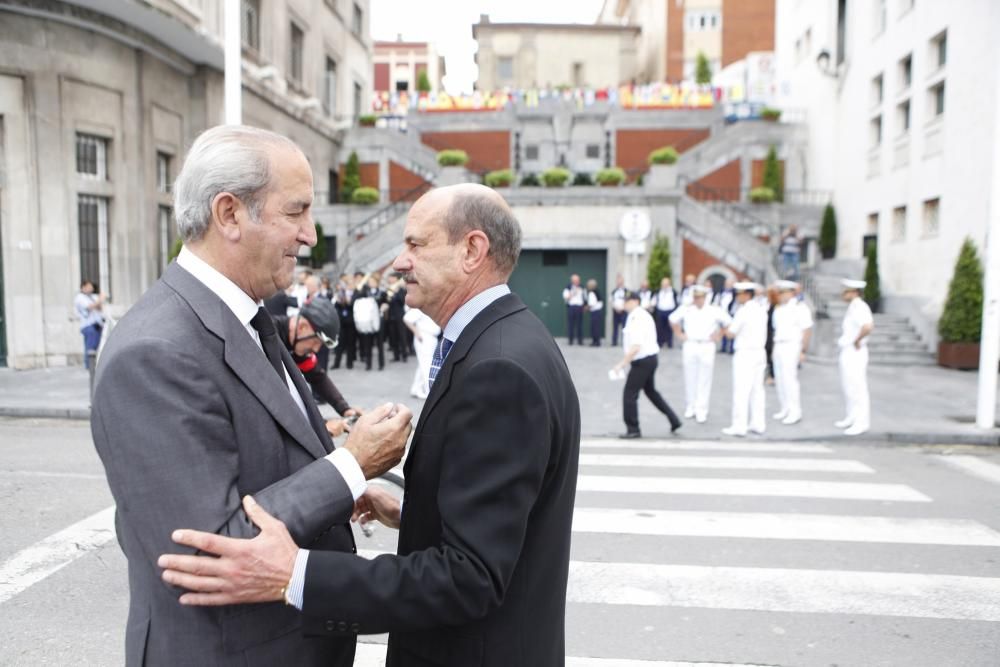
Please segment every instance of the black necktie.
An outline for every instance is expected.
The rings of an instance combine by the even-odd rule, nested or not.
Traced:
[[[284,367],[281,358],[280,345],[274,323],[270,315],[264,308],[260,307],[250,323],[258,332],[265,355],[281,380],[282,384],[287,384]]]

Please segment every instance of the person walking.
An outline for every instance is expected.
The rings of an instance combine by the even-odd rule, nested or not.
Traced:
[[[631,292],[626,297],[626,310],[628,317],[623,332],[624,357],[613,369],[616,373],[628,366],[629,370],[623,394],[623,416],[627,431],[619,437],[623,439],[633,439],[641,437],[639,425],[637,404],[639,392],[643,391],[656,408],[668,418],[673,433],[683,424],[655,387],[655,374],[658,364],[659,345],[657,341],[655,324],[651,315],[640,306],[640,299],[637,293]]]
[[[774,339],[773,316],[774,311],[778,304],[778,292],[773,286],[769,286],[760,300],[761,305],[765,307],[767,314],[767,326],[765,347],[766,361],[766,368],[765,381],[767,385],[773,385],[775,382],[774,377],[773,354]]]
[[[409,308],[403,318],[404,325],[412,332],[417,360],[417,365],[410,391],[412,396],[422,400],[427,398],[430,390],[430,384],[429,377],[434,353],[441,330],[435,322],[418,308]]]
[[[799,279],[801,249],[801,239],[798,234],[797,225],[791,224],[782,235],[779,244],[779,250],[781,258],[783,277],[795,281]]]
[[[654,312],[658,345],[662,348],[665,344],[669,349],[673,349],[673,331],[669,319],[670,315],[677,309],[677,294],[672,286],[670,278],[664,277],[661,281],[660,288],[654,298]]]
[[[733,400],[731,426],[722,429],[722,434],[744,438],[749,430],[762,435],[766,429],[764,374],[766,360],[764,348],[767,334],[767,313],[754,299],[754,293],[758,286],[751,282],[739,282],[734,285],[737,300],[740,305],[726,331],[726,335],[734,339],[734,351],[732,367]]]
[[[90,371],[91,363],[91,357],[96,354],[99,347],[105,319],[103,312],[103,306],[106,296],[97,292],[95,284],[89,280],[83,280],[78,293],[74,299],[74,309],[80,324],[80,329],[84,342],[84,368]]]
[[[870,307],[862,298],[862,292],[866,285],[866,281],[856,280],[842,280],[842,299],[849,304],[842,325],[842,333],[838,341],[839,349],[839,366],[842,388],[846,406],[846,417],[835,423],[835,427],[845,429],[845,435],[861,435],[870,429],[870,399],[867,382],[867,370],[869,355],[867,340],[874,327],[874,321]]]
[[[611,295],[613,314],[612,346],[617,348],[620,331],[624,326],[627,316],[625,309],[625,297],[628,291],[625,286],[625,282],[622,275],[618,273],[616,281],[616,286]]]
[[[773,331],[773,347],[772,356],[775,374],[775,381],[780,407],[779,412],[773,415],[774,419],[778,420],[787,425],[798,423],[802,417],[798,372],[800,363],[804,363],[814,321],[807,305],[795,298],[798,283],[786,280],[779,280],[774,284],[779,293],[779,304],[775,309],[772,317]]]
[[[590,329],[592,340],[591,347],[600,347],[603,334],[604,314],[603,309],[604,303],[601,296],[596,279],[590,279],[587,283],[587,290],[586,299],[590,322]]]
[[[563,291],[563,298],[567,306],[567,322],[569,345],[572,345],[575,338],[579,345],[583,346],[583,312],[586,301],[586,296],[583,288],[580,283],[580,275],[572,274],[570,283]]]
[[[703,423],[707,420],[713,375],[716,346],[722,335],[722,329],[729,325],[731,318],[720,309],[706,303],[707,291],[704,286],[694,284],[691,288],[692,303],[678,308],[669,318],[674,330],[674,335],[683,345],[683,358],[686,399],[685,418],[695,418],[698,423]]]

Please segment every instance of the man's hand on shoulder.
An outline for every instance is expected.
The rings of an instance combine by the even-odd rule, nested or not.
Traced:
[[[400,404],[386,404],[368,412],[355,423],[343,447],[352,453],[367,479],[378,477],[399,463],[402,458],[407,440],[412,430],[412,412],[406,407]]]

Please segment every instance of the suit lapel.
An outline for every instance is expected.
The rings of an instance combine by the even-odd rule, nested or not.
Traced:
[[[292,398],[287,386],[278,376],[261,350],[227,305],[214,293],[176,263],[169,265],[162,279],[187,301],[206,328],[224,341],[224,361],[288,434],[314,457],[320,458],[326,455],[325,448],[310,421],[306,420]],[[311,401],[307,401],[307,413]],[[294,380],[296,374],[290,373]]]
[[[311,425],[326,453],[333,451],[334,447],[332,440],[326,429],[324,420],[312,396],[312,390],[301,372],[295,364],[290,354],[284,346],[282,346],[282,360],[304,404]]]

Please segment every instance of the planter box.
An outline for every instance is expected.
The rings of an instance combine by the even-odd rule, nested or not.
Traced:
[[[938,364],[944,367],[963,370],[971,370],[978,369],[980,357],[980,343],[960,343],[938,342]]]
[[[649,189],[673,189],[677,187],[677,168],[676,164],[654,164],[650,166],[644,180],[644,186]]]
[[[464,166],[448,166],[440,168],[439,176],[435,180],[436,185],[441,186],[445,186],[471,182],[475,182],[473,176]]]

